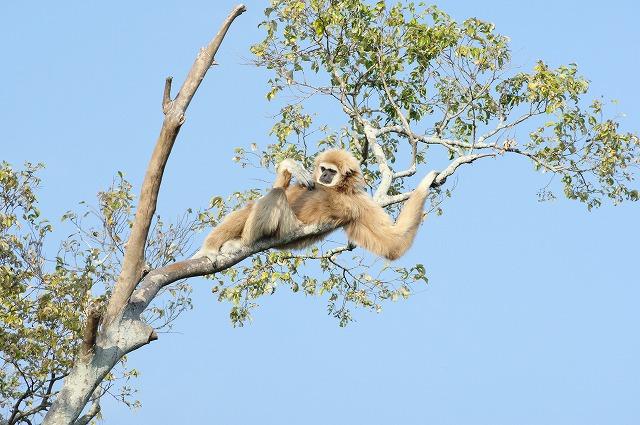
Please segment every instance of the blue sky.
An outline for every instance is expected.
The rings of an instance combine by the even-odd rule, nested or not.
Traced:
[[[538,204],[535,193],[547,180],[524,161],[506,160],[480,163],[461,171],[454,198],[446,203],[444,217],[429,218],[402,264],[425,263],[431,280],[407,301],[386,304],[383,313],[356,312],[357,321],[343,330],[325,312],[325,300],[282,291],[261,300],[252,325],[236,330],[229,325],[227,305],[216,303],[207,280],[193,279],[195,309],[179,319],[176,330],[130,356],[129,364],[143,372],[138,384],[143,407],[135,412],[105,399],[106,424],[154,424],[158,423],[311,424],[639,424],[640,368],[638,248],[640,206],[631,204],[589,212],[580,204],[563,200]],[[47,163],[41,195],[42,212],[53,219],[108,185],[116,170],[123,170],[136,186],[140,182],[162,119],[160,103],[164,78],[169,74],[181,82],[198,48],[210,39],[234,3],[229,1],[113,2],[3,2],[0,6],[0,47],[2,52],[0,110],[0,158],[18,164],[26,160]],[[265,100],[267,74],[248,65],[248,47],[262,35],[256,28],[267,1],[247,1],[248,10],[232,27],[216,59],[221,65],[212,69],[193,102],[167,168],[158,211],[169,218],[187,207],[203,207],[211,196],[251,187],[269,175],[244,172],[231,162],[233,146],[269,142],[268,130],[276,107]],[[620,100],[612,111],[625,114],[624,128],[640,130],[640,91],[636,76],[640,65],[640,7],[633,1],[523,1],[442,1],[438,5],[458,19],[474,16],[496,23],[498,30],[512,38],[513,63],[528,70],[539,57],[554,65],[575,62],[592,83],[590,93]],[[327,108],[316,112],[333,118],[342,112]]]

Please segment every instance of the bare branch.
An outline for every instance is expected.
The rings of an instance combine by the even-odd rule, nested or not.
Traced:
[[[272,248],[284,245],[302,238],[314,235],[326,234],[331,232],[337,228],[329,224],[305,225],[283,238],[270,238],[262,240],[251,246],[242,246],[229,252],[221,251],[213,258],[198,258],[177,262],[150,272],[140,283],[137,290],[132,294],[130,304],[134,314],[139,315],[151,302],[161,288],[178,280],[186,278],[211,274],[227,269],[253,254]]]
[[[389,196],[387,196],[378,203],[382,206],[385,207],[406,201],[413,194],[413,190],[409,192],[405,192],[400,194]]]
[[[509,153],[513,153],[527,157],[541,167],[547,170],[555,173],[564,171],[564,168],[547,163],[539,159],[534,153],[528,152],[516,147],[513,143],[507,143],[500,145],[496,142],[490,143],[486,143],[486,139],[491,137],[501,131],[512,127],[535,115],[526,114],[511,122],[500,124],[494,129],[478,138],[478,142],[472,143],[465,142],[458,140],[441,138],[441,137],[413,134],[414,138],[423,143],[433,145],[442,145],[454,151],[461,152],[460,149],[468,149],[483,150],[490,149],[495,151],[500,154]],[[391,132],[406,135],[405,129],[401,126],[386,126],[377,131],[378,135],[386,134]],[[395,174],[394,177],[405,177],[402,174],[411,170],[406,170]]]
[[[41,403],[30,409],[20,412],[18,412],[14,418],[7,422],[7,424],[18,424],[27,420],[31,416],[37,413],[45,410],[50,405],[47,403]],[[1,421],[0,425],[4,425]]]
[[[80,417],[75,421],[74,420],[73,425],[86,425],[100,412],[101,408],[100,403],[100,397],[95,397],[90,408],[87,413]]]
[[[393,179],[393,172],[389,166],[386,157],[382,148],[377,142],[377,131],[369,123],[365,121],[364,130],[368,144],[373,152],[376,161],[378,165],[378,168],[381,174],[381,180],[379,185],[374,194],[374,200],[378,201],[387,194]]]
[[[20,418],[22,415],[20,411],[20,406],[23,401],[30,397],[32,397],[33,393],[30,389],[26,389],[24,393],[17,399],[14,405],[12,410],[11,415],[7,421],[7,424],[15,423],[16,418]]]
[[[143,275],[144,253],[165,166],[181,126],[188,106],[206,73],[214,62],[214,57],[231,23],[246,10],[245,5],[238,5],[232,10],[211,42],[200,51],[177,97],[170,102],[170,80],[166,81],[163,99],[164,121],[144,177],[135,217],[124,255],[122,269],[109,301],[100,332],[95,332],[98,322],[95,314],[90,314],[85,328],[82,351],[88,355],[81,361],[76,361],[73,368],[65,378],[63,386],[48,411],[42,425],[83,423],[85,417],[78,419],[92,394],[105,377],[124,355],[145,345],[157,338],[155,331],[127,306],[131,306],[128,300]],[[94,403],[87,415],[91,416],[85,423],[98,413],[99,407],[94,398]],[[152,272],[142,279],[148,280]]]
[[[411,176],[415,174],[417,170],[416,159],[417,159],[416,155],[417,151],[412,154],[412,160],[411,164],[409,168],[405,170],[397,172],[393,174],[393,178],[400,178],[407,177]]]
[[[166,78],[165,83],[162,106],[163,108],[163,113],[166,115],[168,112],[171,105],[172,100],[171,99],[171,89],[173,76],[170,76]]]
[[[485,154],[477,154],[462,156],[457,158],[449,164],[449,166],[439,173],[432,186],[439,186],[443,184],[449,176],[451,176],[457,169],[460,165],[472,163],[478,159],[486,157],[495,157],[496,154],[490,153]]]
[[[157,198],[165,166],[181,126],[183,123],[186,110],[207,71],[211,67],[216,53],[227,31],[234,19],[246,10],[245,5],[238,5],[231,12],[216,35],[206,48],[201,49],[178,95],[166,112],[165,118],[143,182],[135,217],[130,236],[127,243],[121,272],[109,302],[105,316],[105,322],[110,322],[125,305],[127,300],[135,288],[141,276],[144,263],[144,250],[151,222],[156,209]],[[165,96],[167,92],[168,81],[165,85]]]
[[[2,417],[0,415],[0,425],[9,424],[17,424],[23,422],[30,423],[29,417],[39,412],[44,411],[51,406],[51,404],[48,399],[56,393],[52,391],[54,383],[65,377],[65,374],[57,376],[52,372],[48,380],[42,383],[43,386],[45,382],[48,382],[46,389],[41,393],[39,393],[28,391],[25,396],[37,396],[42,398],[40,403],[30,409],[21,411],[14,410],[14,415],[10,421],[4,422],[1,421]],[[20,400],[23,401],[25,397]],[[15,405],[18,407],[19,403]]]
[[[440,186],[445,183],[446,179],[454,173],[460,165],[471,163],[483,157],[494,157],[496,154],[490,153],[488,154],[477,154],[458,157],[447,166],[444,170],[440,172],[432,179],[430,179],[429,175],[423,179],[420,185],[427,188]],[[385,196],[378,201],[381,206],[385,207],[405,201],[412,195],[413,191],[390,196]]]
[[[524,114],[513,121],[508,123],[505,123],[502,118],[502,116],[497,126],[493,129],[478,138],[478,139],[474,145],[482,144],[489,138],[493,136],[501,131],[514,127],[523,122],[537,115],[541,115],[541,112],[530,112],[525,114]]]
[[[346,245],[334,248],[328,251],[318,255],[313,255],[299,254],[301,255],[294,254],[283,256],[279,258],[286,259],[298,258],[303,259],[329,259],[336,256],[341,253],[354,250],[357,246],[351,242]]]
[[[230,26],[236,18],[246,11],[246,8],[242,3],[234,8],[225,20],[217,34],[208,45],[207,47],[201,49],[188,74],[175,100],[176,108],[183,111],[186,110],[193,97],[209,68],[214,64],[215,55],[227,32]]]

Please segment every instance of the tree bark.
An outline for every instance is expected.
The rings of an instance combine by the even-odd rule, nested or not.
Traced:
[[[242,4],[235,7],[225,20],[217,34],[206,47],[200,50],[176,98],[171,100],[171,78],[166,79],[162,105],[165,118],[144,178],[133,225],[124,256],[122,269],[107,307],[102,325],[98,330],[96,318],[91,314],[85,328],[82,350],[71,372],[65,379],[61,389],[43,421],[44,425],[72,425],[77,420],[98,385],[123,356],[157,338],[155,331],[140,319],[140,310],[127,308],[129,298],[141,278],[144,264],[144,251],[152,219],[156,209],[157,199],[165,166],[176,138],[185,119],[185,113],[194,95],[208,70],[214,62],[215,55],[233,21],[247,9]]]
[[[233,20],[247,9],[242,4],[235,7],[224,22],[216,35],[206,47],[201,49],[194,62],[178,94],[174,100],[170,101],[171,78],[167,79],[163,96],[163,110],[165,118],[144,178],[134,221],[130,236],[126,246],[122,269],[112,295],[109,301],[104,319],[105,323],[110,323],[117,314],[125,305],[129,297],[142,276],[142,269],[144,265],[144,251],[152,219],[156,209],[157,199],[165,167],[174,143],[185,118],[185,113],[195,93],[207,72],[214,62],[215,55]]]

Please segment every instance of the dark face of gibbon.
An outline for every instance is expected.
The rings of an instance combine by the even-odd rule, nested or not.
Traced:
[[[322,184],[329,187],[335,185],[339,180],[340,176],[338,171],[335,165],[322,162],[319,167],[319,174],[317,179],[318,183]]]

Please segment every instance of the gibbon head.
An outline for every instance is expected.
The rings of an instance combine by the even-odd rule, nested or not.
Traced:
[[[344,150],[336,149],[332,149],[321,153],[316,157],[315,164],[314,179],[316,183],[326,187],[330,187],[341,192],[353,192],[361,190],[364,185],[364,181],[360,169],[360,164],[350,153]]]

